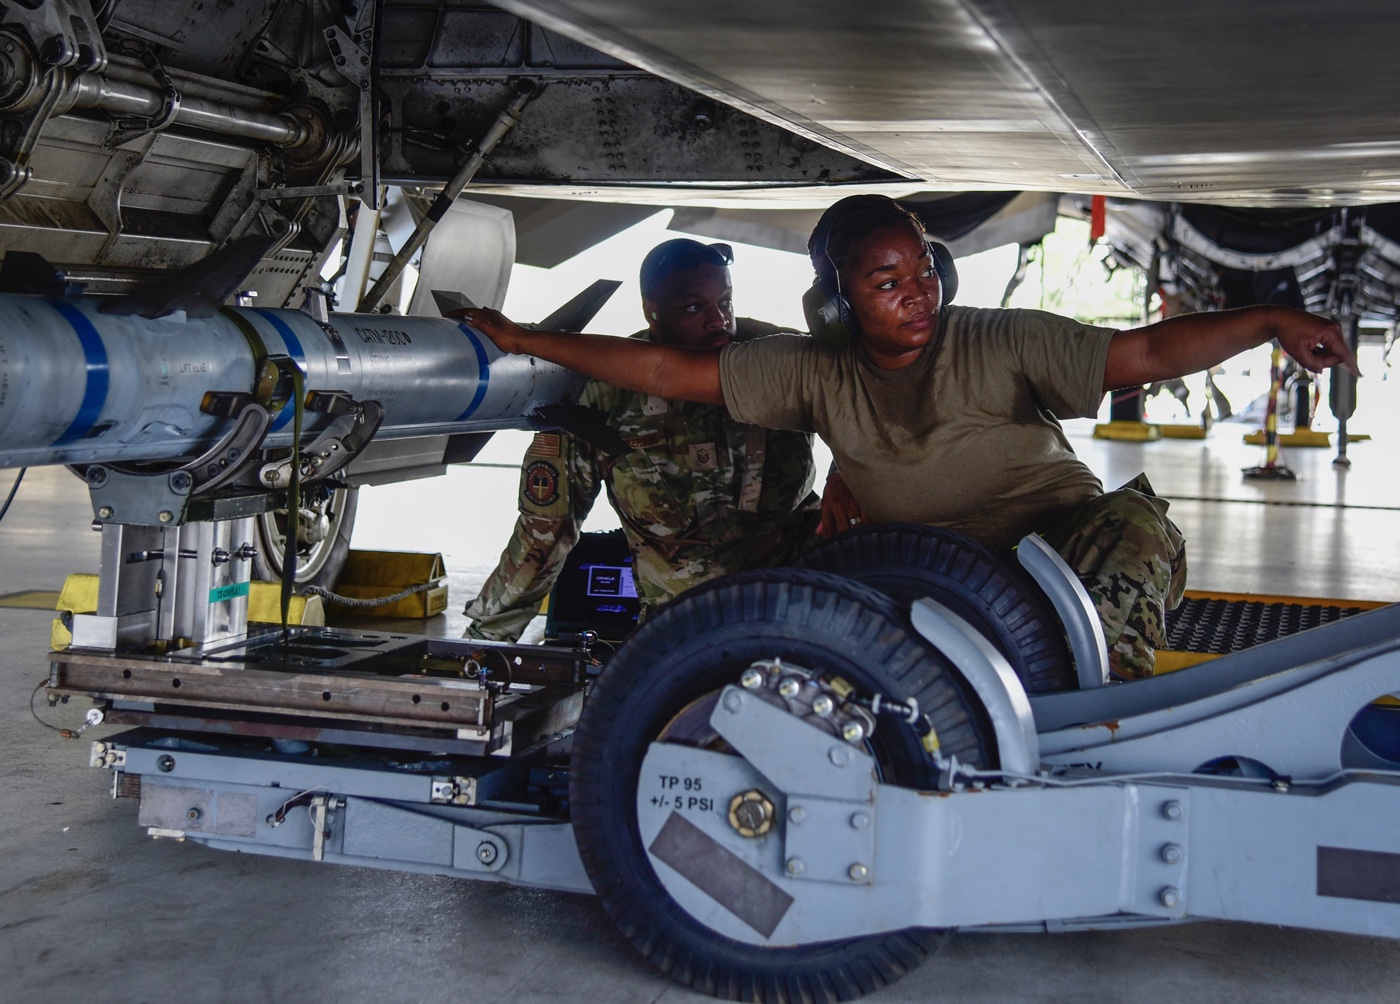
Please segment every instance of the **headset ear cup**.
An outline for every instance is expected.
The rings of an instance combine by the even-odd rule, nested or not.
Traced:
[[[953,256],[947,247],[940,242],[928,241],[929,247],[935,269],[939,275],[942,288],[941,305],[946,305],[952,302],[956,295],[959,283],[956,265]]]
[[[819,344],[833,348],[841,348],[851,343],[852,337],[849,324],[850,306],[845,297],[838,294],[834,296],[818,282],[807,289],[802,296],[803,309],[809,333]]]

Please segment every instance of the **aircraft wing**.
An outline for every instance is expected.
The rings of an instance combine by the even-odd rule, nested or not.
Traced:
[[[1098,0],[894,0],[874,6],[841,0],[778,0],[701,4],[678,0],[499,0],[501,7],[821,144],[940,190],[991,188],[1091,192],[1156,199],[1254,204],[1336,204],[1393,200],[1400,182],[1400,108],[1393,100],[1400,10],[1384,0],[1344,0],[1322,11],[1305,4],[1223,4],[1215,0],[1182,0],[1169,6]]]

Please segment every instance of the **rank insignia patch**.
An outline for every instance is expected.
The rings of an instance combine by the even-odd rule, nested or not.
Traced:
[[[717,466],[716,445],[712,443],[690,444],[691,465],[693,470],[714,470]]]

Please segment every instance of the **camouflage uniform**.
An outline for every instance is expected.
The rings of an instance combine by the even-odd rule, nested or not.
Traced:
[[[1165,646],[1165,612],[1181,603],[1186,579],[1185,545],[1180,531],[1167,516],[1168,503],[1155,495],[1145,475],[1140,475],[1123,488],[1104,494],[1068,514],[1043,536],[1077,573],[1095,604],[1104,627],[1112,673],[1123,679],[1137,679],[1153,675],[1156,649]]]
[[[738,570],[790,563],[814,544],[821,502],[814,493],[810,435],[796,432],[769,430],[732,421],[723,407],[670,401],[590,380],[579,401],[598,410],[631,451],[613,456],[563,433],[539,433],[523,461],[519,520],[497,567],[465,612],[472,620],[467,636],[498,640],[517,640],[552,587],[602,486],[606,487],[634,555],[634,578],[645,616],[647,610],[710,578]],[[740,318],[738,340],[778,329]]]

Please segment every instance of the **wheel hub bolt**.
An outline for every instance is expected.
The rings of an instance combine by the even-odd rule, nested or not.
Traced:
[[[763,682],[763,673],[755,668],[749,668],[741,675],[740,685],[746,689],[753,690],[759,688]]]
[[[830,715],[834,709],[834,703],[828,695],[823,694],[814,699],[812,706],[812,711],[820,717],[826,717]]]
[[[846,741],[854,743],[862,741],[865,737],[864,727],[859,721],[849,721],[842,728],[842,736]]]
[[[735,796],[730,803],[728,816],[731,826],[742,836],[748,838],[762,837],[772,829],[776,814],[773,802],[762,792],[756,789],[751,789]]]
[[[785,698],[793,698],[798,694],[801,688],[801,684],[795,677],[787,677],[782,680],[778,687],[779,694]]]

